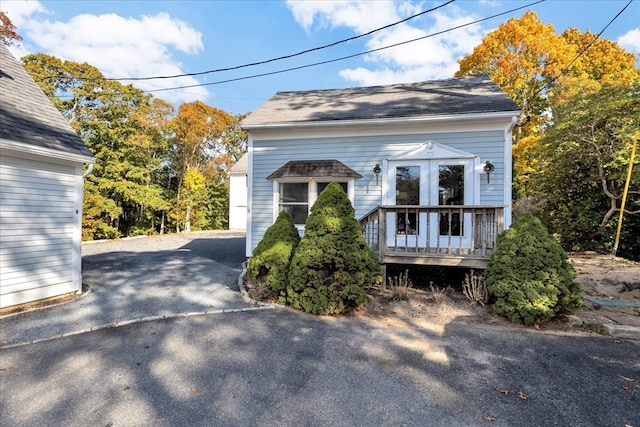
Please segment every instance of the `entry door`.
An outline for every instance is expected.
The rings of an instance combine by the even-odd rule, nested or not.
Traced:
[[[402,206],[398,213],[387,213],[387,245],[391,246],[412,248],[437,247],[457,247],[466,248],[470,247],[471,215],[458,213],[453,206],[457,205],[472,204],[472,162],[467,159],[435,159],[433,160],[409,160],[389,161],[387,171],[388,195],[387,204]],[[452,206],[452,208],[430,213],[419,212],[418,206]]]

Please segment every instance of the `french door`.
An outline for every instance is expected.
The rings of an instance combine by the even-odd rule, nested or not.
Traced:
[[[471,214],[465,214],[454,207],[473,204],[473,163],[471,159],[420,159],[418,160],[389,160],[387,167],[387,193],[386,204],[399,206],[396,212],[387,212],[387,245],[393,247],[422,248],[455,247],[470,248]],[[418,206],[434,207],[434,209],[419,209]]]

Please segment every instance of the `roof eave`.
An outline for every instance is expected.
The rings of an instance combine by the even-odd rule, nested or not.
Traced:
[[[507,111],[461,114],[438,115],[407,117],[402,117],[367,119],[337,120],[317,121],[285,122],[261,124],[241,124],[241,128],[248,131],[260,129],[300,128],[323,127],[334,127],[338,126],[345,127],[369,125],[401,124],[404,123],[439,123],[478,120],[509,118],[520,115],[520,110]]]
[[[95,157],[91,155],[87,155],[76,152],[75,153],[63,151],[57,149],[53,149],[1,138],[0,139],[0,149],[5,150],[9,150],[26,154],[51,158],[81,163],[95,163]]]

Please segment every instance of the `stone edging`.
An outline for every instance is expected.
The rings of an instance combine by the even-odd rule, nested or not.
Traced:
[[[268,304],[253,300],[249,296],[243,284],[243,279],[246,273],[246,261],[242,265],[243,269],[238,279],[238,284],[242,298],[244,303],[252,305],[251,307],[246,307],[234,309],[225,309],[199,312],[179,313],[164,315],[151,316],[109,323],[71,332],[40,339],[4,345],[0,345],[0,349],[7,349],[59,339],[72,336],[104,329],[121,327],[134,324],[166,319],[173,319],[216,314],[246,312],[252,311],[269,310],[281,308],[281,306],[274,304]],[[14,314],[16,315],[24,313],[24,312]]]

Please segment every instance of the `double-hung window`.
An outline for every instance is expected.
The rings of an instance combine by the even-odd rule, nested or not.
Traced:
[[[337,160],[317,160],[315,161],[293,161],[289,162],[273,173],[267,178],[274,181],[274,219],[281,211],[286,210],[293,218],[295,225],[302,230],[312,207],[321,192],[332,182],[338,182],[353,203],[354,199],[354,181],[362,176]]]
[[[292,217],[296,226],[304,226],[304,225],[312,207],[321,192],[332,182],[338,182],[348,196],[352,185],[349,181],[327,181],[324,177],[322,183],[314,179],[309,179],[304,182],[278,182],[278,206],[277,213],[285,209]],[[350,198],[353,204],[353,197]]]
[[[279,185],[279,195],[278,212],[285,210],[290,214],[293,219],[295,224],[304,224],[308,215],[309,209],[309,182],[281,182]]]

